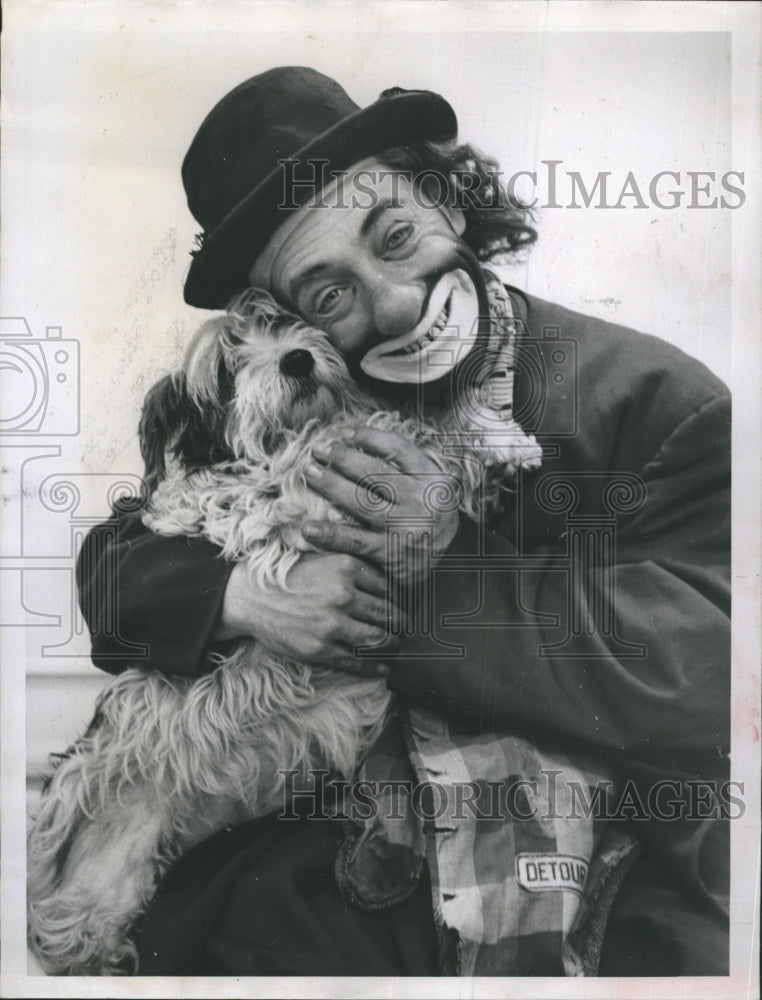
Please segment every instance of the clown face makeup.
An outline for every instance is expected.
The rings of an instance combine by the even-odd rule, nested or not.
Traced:
[[[265,288],[310,323],[325,331],[355,372],[387,383],[408,384],[440,380],[469,354],[476,340],[480,301],[469,260],[464,259],[462,238],[465,222],[460,210],[428,203],[411,178],[374,160],[365,160],[342,178],[340,191],[337,182],[322,191],[319,204],[306,206],[287,220],[274,235],[250,272],[251,283]]]

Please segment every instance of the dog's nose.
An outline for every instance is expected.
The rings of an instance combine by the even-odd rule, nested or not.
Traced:
[[[315,364],[313,356],[308,350],[302,349],[297,349],[289,352],[282,356],[280,363],[280,370],[284,375],[298,377],[303,377],[308,375],[313,371]]]

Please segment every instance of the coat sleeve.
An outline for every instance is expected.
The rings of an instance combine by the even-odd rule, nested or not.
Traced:
[[[205,671],[205,655],[221,609],[227,580],[234,565],[223,560],[217,547],[203,538],[157,536],[144,526],[137,510],[115,510],[107,521],[93,529],[87,536],[77,560],[77,579],[80,607],[91,634],[93,663],[111,674],[137,664],[168,674],[196,676]]]
[[[445,564],[435,572],[434,613],[438,639],[461,648],[461,656],[438,659],[424,655],[431,641],[419,633],[406,638],[389,683],[400,695],[462,717],[488,732],[505,723],[539,727],[632,757],[684,752],[721,752],[729,743],[729,552],[730,484],[729,399],[724,396],[707,401],[678,424],[639,472],[647,495],[640,509],[617,523],[613,594],[607,582],[612,579],[600,562],[586,575],[558,570],[558,561],[530,571],[488,569],[489,557],[518,555],[516,547],[499,535],[463,525],[447,556],[472,556],[475,569],[448,571]],[[608,602],[613,610],[616,630],[585,629],[561,647],[574,619],[584,623]],[[558,556],[562,550],[548,547],[531,554]],[[459,613],[465,608],[479,609],[468,618]]]

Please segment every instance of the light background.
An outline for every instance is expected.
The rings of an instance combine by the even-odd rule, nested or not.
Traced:
[[[539,170],[543,159],[561,160],[559,201],[566,202],[565,171],[579,171],[590,184],[599,171],[609,171],[615,193],[631,170],[647,198],[648,180],[660,170],[678,170],[688,191],[687,171],[747,170],[746,191],[759,179],[749,175],[749,148],[732,148],[740,105],[733,101],[731,27],[739,44],[737,15],[701,19],[692,3],[682,24],[658,4],[649,4],[653,15],[633,15],[630,5],[564,5],[583,13],[574,25],[554,5],[379,3],[114,5],[30,4],[22,19],[18,0],[2,39],[13,60],[3,66],[3,316],[24,316],[38,338],[52,324],[80,343],[81,430],[77,437],[56,439],[62,455],[47,460],[46,473],[139,475],[136,426],[143,393],[156,378],[176,365],[185,342],[206,314],[182,304],[182,286],[197,225],[188,213],[179,177],[179,163],[202,117],[229,89],[252,74],[283,63],[309,65],[336,78],[359,105],[367,105],[389,86],[431,89],[445,95],[458,113],[461,136],[496,157],[505,171]],[[738,286],[731,281],[739,233],[751,220],[745,210],[544,209],[538,215],[539,240],[528,259],[509,269],[510,281],[530,292],[587,313],[658,334],[702,360],[734,388],[757,363],[756,342],[739,329]],[[71,573],[39,570],[23,578],[24,608],[62,615],[60,626],[40,626],[30,617],[20,646],[18,629],[12,634],[30,675],[27,712],[30,761],[35,769],[43,752],[62,749],[87,721],[101,676],[89,663],[84,636],[66,648],[80,656],[42,656],[42,645],[66,641],[71,624]],[[61,519],[46,519],[32,541],[41,561],[61,550]],[[10,483],[8,507],[23,506],[21,483]],[[95,487],[87,509],[107,511]]]
[[[316,15],[306,32],[276,34],[265,29],[269,18],[252,14],[245,32],[67,32],[25,36],[21,54],[25,85],[18,125],[23,131],[24,177],[18,196],[23,231],[23,266],[12,303],[36,331],[53,322],[81,341],[83,358],[81,451],[91,469],[139,469],[134,434],[142,394],[159,373],[175,365],[183,344],[205,314],[182,305],[182,286],[197,225],[186,208],[179,172],[180,162],[203,116],[228,90],[252,74],[280,64],[309,65],[338,79],[360,106],[371,103],[386,86],[431,89],[446,96],[459,116],[461,136],[497,158],[507,175],[526,169],[545,176],[542,160],[560,160],[559,201],[569,201],[564,171],[578,170],[590,187],[598,171],[611,171],[610,190],[618,191],[631,170],[645,192],[655,173],[668,169],[683,173],[682,189],[688,189],[686,170],[723,172],[740,168],[730,146],[730,34],[552,32],[538,35],[511,32],[509,16],[502,32],[440,33],[395,30],[337,33]],[[540,239],[526,264],[515,269],[512,280],[536,295],[662,336],[703,359],[727,381],[731,372],[729,253],[733,210],[635,209],[631,198],[624,209],[545,209],[538,219]]]

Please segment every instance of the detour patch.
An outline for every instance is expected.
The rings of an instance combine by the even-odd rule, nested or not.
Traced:
[[[522,853],[516,856],[516,878],[519,885],[532,892],[556,890],[567,890],[582,893],[588,869],[588,863],[583,859],[575,856],[552,853]]]

